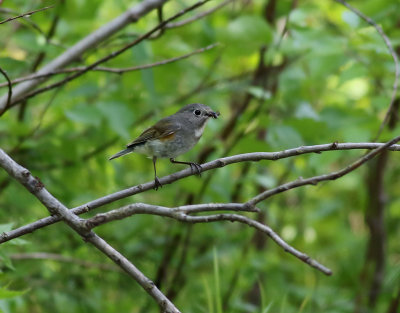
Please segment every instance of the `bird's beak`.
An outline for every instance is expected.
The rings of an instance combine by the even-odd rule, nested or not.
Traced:
[[[210,111],[212,112],[207,112],[207,116],[211,117],[215,119],[217,119],[220,114],[217,110],[217,112]]]

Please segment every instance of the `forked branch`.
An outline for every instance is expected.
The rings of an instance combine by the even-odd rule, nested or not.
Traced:
[[[242,162],[257,162],[263,160],[276,160],[311,153],[320,153],[326,151],[353,150],[354,149],[375,149],[383,147],[391,151],[400,151],[400,145],[393,145],[386,146],[382,143],[333,143],[311,146],[306,146],[275,152],[262,152],[248,153],[231,156],[214,160],[202,165],[202,170],[206,171],[232,164]],[[121,199],[147,191],[154,189],[154,181],[145,183],[141,184],[104,196],[72,209],[73,213],[79,215]],[[61,218],[57,216],[48,216],[34,222],[4,233],[0,234],[0,244],[32,232],[43,227],[59,222]],[[258,201],[260,195],[264,200],[273,195],[295,188],[309,184],[315,184],[316,177],[321,181],[332,179],[330,176],[323,175],[305,179],[301,179],[278,186],[259,195],[251,200]],[[194,175],[189,168],[188,168],[161,178],[160,181],[163,185],[167,185],[179,180]]]
[[[210,211],[256,211],[245,204],[234,203],[220,204],[189,205],[181,207],[171,208],[141,203],[136,203],[121,208],[104,213],[101,213],[85,221],[88,228],[93,228],[112,221],[121,219],[138,214],[148,214],[161,216],[170,218],[187,223],[205,223],[225,221],[238,222],[249,226],[267,235],[281,247],[285,251],[291,254],[305,263],[327,275],[331,275],[332,271],[312,258],[291,246],[286,242],[275,232],[268,226],[250,218],[242,215],[225,213],[199,216],[192,216],[188,214]]]
[[[0,165],[8,174],[19,182],[41,202],[48,210],[51,214],[56,215],[62,219],[86,241],[90,243],[107,256],[139,283],[143,288],[159,305],[163,312],[179,313],[179,311],[174,305],[155,285],[152,281],[148,278],[126,258],[100,237],[88,228],[86,226],[83,220],[74,214],[47,190],[39,179],[35,177],[25,168],[18,164],[12,159],[0,148]]]

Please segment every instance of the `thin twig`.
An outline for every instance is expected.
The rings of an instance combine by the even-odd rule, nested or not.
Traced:
[[[93,217],[86,220],[85,223],[86,227],[91,229],[109,222],[126,218],[126,217],[138,214],[148,214],[168,216],[174,218],[174,215],[189,214],[214,211],[227,211],[250,212],[257,212],[261,211],[257,208],[240,203],[214,203],[187,205],[173,208],[143,203],[137,203],[129,205],[104,213],[100,213]]]
[[[306,146],[275,152],[258,152],[235,155],[233,156],[217,159],[201,165],[203,172],[222,167],[231,164],[242,162],[257,162],[263,160],[277,160],[309,153],[320,153],[324,151],[334,151],[360,149],[376,149],[384,146],[384,143],[333,143],[311,146]],[[73,213],[79,215],[115,201],[134,195],[150,190],[154,188],[154,181],[138,185],[104,196],[72,209]],[[7,232],[0,234],[0,244],[32,232],[43,227],[59,222],[61,218],[57,216],[49,216]],[[162,185],[170,184],[181,179],[194,175],[191,170],[188,168],[158,179]],[[391,151],[400,151],[400,145],[392,145],[384,148]]]
[[[338,171],[305,179],[301,178],[295,181],[290,182],[277,187],[266,191],[256,196],[250,200],[246,202],[248,205],[253,206],[262,201],[276,194],[295,188],[306,185],[317,185],[320,181],[335,180],[353,171],[362,165],[400,140],[400,136],[398,136],[365,155],[346,167]]]
[[[51,25],[50,26],[47,32],[42,34],[46,40],[46,43],[49,43],[51,39],[54,35],[58,24],[59,18],[59,14],[55,14],[52,19]],[[38,69],[40,65],[44,60],[47,54],[47,50],[43,50],[39,52],[35,58],[29,71],[34,72]],[[26,108],[28,104],[27,101],[23,101],[25,102],[22,102],[19,108],[18,117],[18,121],[22,122],[24,119],[26,111]],[[59,5],[60,3],[60,7],[64,4],[65,0],[60,0]],[[40,30],[41,31],[40,27],[38,27]],[[27,20],[30,21],[31,23],[31,20]]]
[[[389,107],[385,115],[384,119],[380,125],[377,135],[373,141],[378,140],[382,132],[384,127],[388,121],[391,114],[393,110],[398,88],[398,83],[400,72],[399,64],[397,55],[391,43],[389,37],[385,33],[381,27],[373,20],[369,17],[364,14],[360,11],[352,6],[344,0],[334,0],[339,3],[340,3],[346,7],[362,19],[369,24],[374,27],[384,41],[393,59],[395,66],[395,77],[393,85],[393,89],[390,102]]]
[[[164,21],[163,8],[163,6],[159,6],[157,9],[157,12],[158,22],[161,23]],[[153,40],[158,38],[162,36],[165,31],[165,27],[166,26],[162,27],[158,33],[152,36],[148,38]]]
[[[16,19],[21,18],[23,17],[32,15],[38,12],[46,10],[54,7],[54,5],[52,5],[50,6],[44,7],[39,9],[24,13],[17,16],[6,19],[7,20],[0,21],[0,25]]]
[[[8,96],[6,104],[4,108],[0,114],[1,115],[10,105],[12,94],[12,82],[11,82],[9,77],[5,71],[0,67],[0,71],[6,79],[7,81],[6,85],[8,86]]]
[[[287,14],[285,19],[283,28],[281,33],[279,36],[278,41],[275,47],[275,51],[279,49],[284,37],[288,31],[288,27],[291,13],[292,13],[297,6],[298,0],[292,0],[292,2],[289,10]]]
[[[112,260],[140,284],[145,291],[157,302],[163,312],[180,313],[171,301],[156,287],[152,281],[148,278],[127,259],[99,236],[85,226],[84,221],[77,216],[49,192],[38,178],[33,176],[28,170],[17,163],[2,150],[0,148],[0,165],[8,174],[19,182],[39,200],[48,210],[51,214],[55,214],[60,217],[76,232],[86,241],[90,243]]]
[[[188,58],[194,55],[199,54],[214,48],[220,44],[218,43],[214,43],[212,44],[198,49],[186,54],[168,59],[163,60],[149,64],[135,66],[124,68],[117,68],[105,67],[99,66],[92,69],[92,71],[100,71],[113,73],[118,74],[122,74],[128,72],[146,69],[159,66],[164,65]],[[12,84],[16,84],[24,81],[42,78],[60,74],[75,72],[84,70],[85,69],[84,65],[79,67],[75,67],[63,69],[45,73],[39,74],[34,74],[19,78],[11,81]],[[1,83],[0,88],[5,86],[9,83]]]
[[[165,28],[169,29],[174,28],[180,27],[193,22],[202,18],[213,13],[219,9],[225,6],[231,2],[236,1],[234,0],[225,0],[216,6],[208,10],[198,14],[194,16],[179,22],[171,23],[167,24]]]
[[[167,217],[180,221],[190,223],[203,223],[223,221],[239,222],[252,227],[266,234],[278,244],[282,248],[287,252],[291,254],[307,264],[313,267],[327,275],[331,275],[332,271],[303,253],[292,247],[287,243],[269,227],[259,222],[244,216],[236,214],[220,214],[200,216],[190,216],[189,213],[211,210],[228,210],[247,211],[246,205],[234,203],[224,204],[189,205],[183,210],[179,207],[175,208],[169,208],[141,203],[137,203],[104,213],[99,214],[87,220],[86,225],[91,228],[101,225],[114,220],[121,219],[137,214],[149,214]]]
[[[141,18],[159,6],[168,1],[169,0],[143,0],[135,4],[120,15],[106,23],[80,40],[79,40],[72,46],[68,48],[55,58],[41,68],[37,73],[44,73],[62,68],[75,61],[80,59],[85,52],[97,45],[131,23],[136,22]],[[33,80],[22,83],[14,88],[12,101],[21,97],[28,92],[34,90],[36,86],[43,82],[45,78],[41,79]],[[0,97],[0,112],[5,108],[7,98],[5,94]]]
[[[83,69],[69,76],[62,80],[44,87],[38,89],[26,94],[21,98],[17,99],[10,104],[13,106],[20,102],[52,89],[59,86],[63,85],[72,80],[82,75],[96,67],[101,64],[112,59],[121,54],[132,47],[138,44],[149,37],[170,22],[183,15],[197,8],[211,0],[202,0],[187,8],[179,12],[156,26],[149,31],[127,45],[120,49],[116,51],[83,68]]]

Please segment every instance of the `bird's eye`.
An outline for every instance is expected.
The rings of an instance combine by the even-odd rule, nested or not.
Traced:
[[[194,113],[195,115],[199,116],[201,113],[201,111],[199,110],[195,110]]]

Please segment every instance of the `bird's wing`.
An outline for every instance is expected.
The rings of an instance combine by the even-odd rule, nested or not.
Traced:
[[[180,124],[175,123],[168,117],[157,122],[154,126],[147,129],[137,138],[126,146],[129,148],[145,142],[149,140],[153,140],[157,139],[162,140],[169,139],[174,136],[175,133],[181,128]]]

